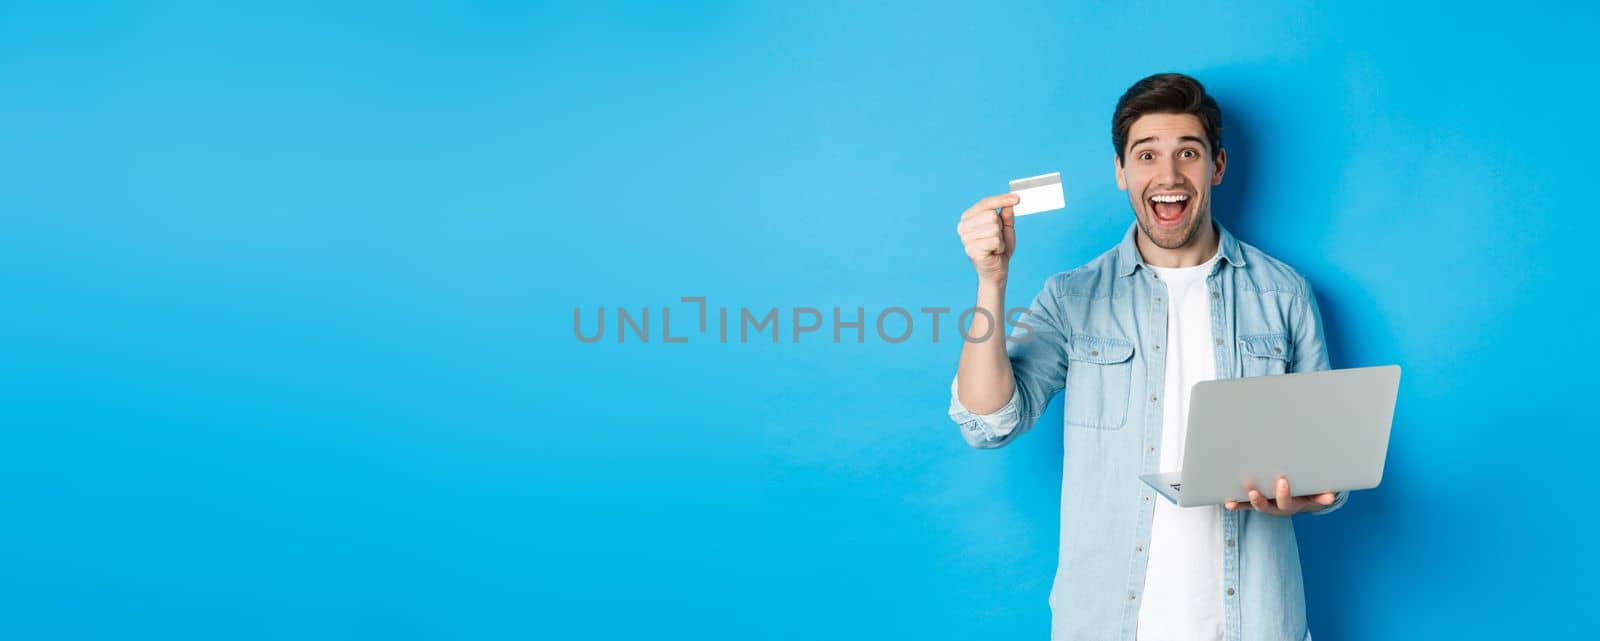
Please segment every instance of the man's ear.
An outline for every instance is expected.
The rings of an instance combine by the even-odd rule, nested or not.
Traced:
[[[1126,179],[1124,173],[1124,169],[1119,157],[1114,153],[1113,158],[1114,171],[1116,180],[1119,190],[1127,191]]]
[[[1226,149],[1218,149],[1217,157],[1215,161],[1215,171],[1212,180],[1212,186],[1219,185],[1222,181],[1226,166]]]

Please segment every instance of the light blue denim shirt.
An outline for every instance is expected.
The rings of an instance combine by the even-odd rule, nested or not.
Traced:
[[[1055,392],[1064,390],[1064,443],[1059,562],[1050,597],[1053,640],[1110,639],[1133,640],[1144,583],[1155,500],[1162,500],[1138,476],[1158,471],[1163,413],[1167,318],[1166,288],[1142,262],[1131,226],[1121,243],[1082,267],[1052,276],[1029,306],[1026,328],[1019,326],[1007,346],[1016,385],[1010,401],[991,414],[975,415],[960,404],[953,381],[949,413],[968,443],[977,448],[1001,448],[1034,425]],[[1230,378],[1329,369],[1319,308],[1307,281],[1289,266],[1236,239],[1218,223],[1220,257],[1207,277],[1217,378]],[[1292,519],[1247,511],[1223,511],[1223,594],[1226,640],[1271,641],[1309,639],[1300,564]],[[1314,513],[1323,514],[1342,506],[1348,495],[1340,492],[1335,503]]]

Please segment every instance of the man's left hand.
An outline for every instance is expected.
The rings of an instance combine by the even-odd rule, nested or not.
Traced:
[[[1336,499],[1335,493],[1329,492],[1315,495],[1295,496],[1291,494],[1288,480],[1281,476],[1276,483],[1276,499],[1270,499],[1257,490],[1249,490],[1249,502],[1227,501],[1224,506],[1229,510],[1239,510],[1252,509],[1259,512],[1276,516],[1288,516],[1301,512],[1318,510],[1331,505]]]

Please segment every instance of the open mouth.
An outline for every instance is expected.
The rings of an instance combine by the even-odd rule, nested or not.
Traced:
[[[1183,220],[1188,211],[1191,200],[1189,195],[1181,193],[1169,193],[1150,196],[1147,201],[1156,224],[1167,227],[1175,227]]]

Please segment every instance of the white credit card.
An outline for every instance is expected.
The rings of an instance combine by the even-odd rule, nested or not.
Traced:
[[[1048,174],[1018,179],[1010,181],[1010,192],[1017,195],[1021,201],[1014,208],[1015,215],[1020,216],[1055,210],[1064,208],[1064,196],[1059,172],[1053,172]]]

